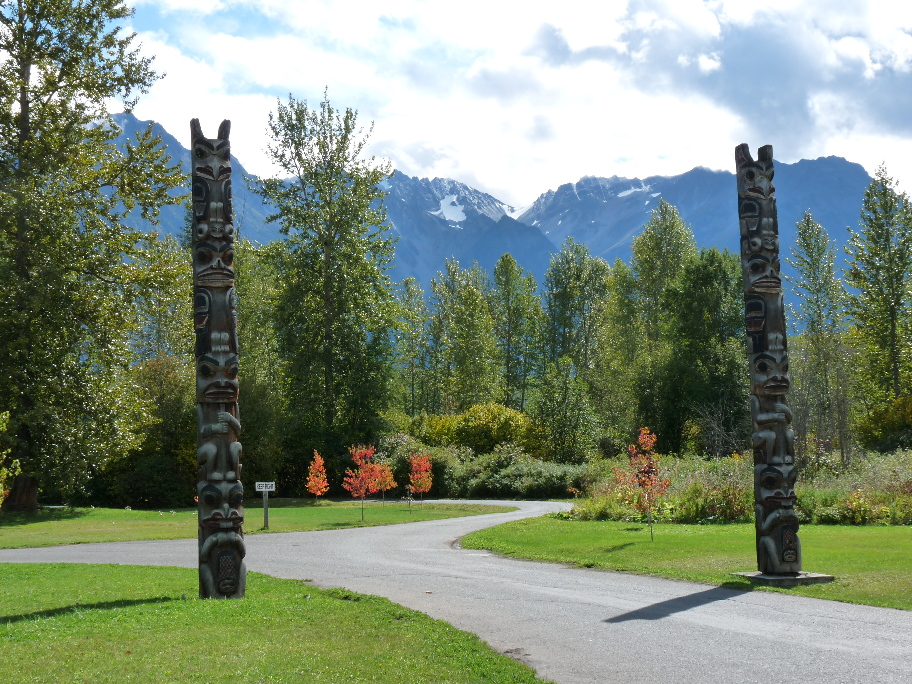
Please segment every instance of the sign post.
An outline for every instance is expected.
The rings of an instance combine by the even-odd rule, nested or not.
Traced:
[[[275,481],[271,482],[255,482],[256,491],[263,492],[264,527],[264,529],[269,529],[268,508],[268,497],[270,491],[275,491]]]

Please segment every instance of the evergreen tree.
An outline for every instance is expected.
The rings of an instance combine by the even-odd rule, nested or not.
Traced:
[[[391,366],[391,338],[395,323],[395,299],[388,273],[393,252],[380,183],[391,175],[389,164],[361,157],[370,133],[357,128],[357,112],[348,108],[343,112],[333,107],[326,96],[315,109],[292,97],[269,116],[269,157],[287,177],[272,177],[261,182],[256,191],[277,208],[268,221],[279,221],[287,252],[278,260],[278,281],[283,285],[276,302],[277,349],[287,365],[289,411],[296,426],[297,467],[301,472],[288,473],[294,482],[304,482],[303,467],[315,448],[329,459],[345,445],[370,440],[378,415],[388,403]]]
[[[137,398],[124,379],[131,358],[126,333],[131,328],[132,300],[146,276],[136,267],[139,235],[120,224],[126,212],[136,210],[153,221],[161,204],[173,202],[167,191],[184,181],[178,167],[172,165],[149,128],[123,150],[114,145],[119,132],[108,113],[110,102],[120,100],[128,111],[157,78],[149,59],[140,57],[132,44],[135,35],[122,32],[123,23],[133,12],[120,0],[21,0],[0,3],[0,328],[0,410],[9,410],[12,454],[24,467],[4,508],[35,506],[39,481],[67,497],[83,488],[87,477],[109,459],[136,444],[135,426]]]
[[[895,182],[887,174],[885,167],[880,166],[865,192],[858,232],[849,229],[847,283],[853,289],[848,296],[847,310],[855,324],[854,334],[860,343],[865,361],[863,369],[867,386],[877,402],[892,399],[908,393],[910,389],[909,365],[910,301],[909,289],[912,276],[912,213],[907,196],[896,190]]]

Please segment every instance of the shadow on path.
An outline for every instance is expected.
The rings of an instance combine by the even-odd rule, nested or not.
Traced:
[[[157,598],[109,601],[83,604],[78,603],[73,605],[16,615],[0,616],[0,625],[35,619],[49,618],[85,610],[108,610],[138,605],[169,602],[177,599],[166,597],[157,597]]]
[[[618,623],[635,620],[657,620],[665,618],[677,613],[682,612],[718,601],[734,598],[744,592],[744,588],[739,585],[739,589],[723,587],[716,587],[685,596],[679,597],[654,604],[604,620],[605,623]]]

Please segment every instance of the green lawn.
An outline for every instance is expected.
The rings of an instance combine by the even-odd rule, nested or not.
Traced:
[[[277,579],[250,572],[245,600],[196,600],[187,589],[197,584],[197,570],[159,567],[59,564],[2,564],[3,590],[0,594],[0,648],[16,682],[94,683],[161,682],[249,683],[314,682],[459,682],[525,683],[540,682],[528,667],[495,652],[474,636],[383,599],[339,590],[321,590],[299,581]]]
[[[32,547],[79,543],[160,539],[193,538],[197,537],[197,513],[195,508],[157,511],[92,508],[43,509],[34,513],[5,513],[0,516],[0,548]],[[466,504],[412,504],[411,509],[404,502],[368,503],[365,508],[365,521],[361,523],[361,504],[357,502],[320,502],[317,506],[310,500],[279,499],[269,501],[269,532],[303,531],[392,524],[515,510],[515,507],[470,505]],[[263,533],[263,512],[259,501],[245,504],[245,534]]]
[[[573,565],[695,581],[749,590],[754,587],[746,580],[732,577],[730,573],[756,570],[754,525],[749,524],[705,525],[663,524],[655,525],[655,542],[650,541],[648,525],[609,521],[575,521],[546,516],[511,523],[469,534],[460,541],[465,548],[484,549],[519,558],[567,563]],[[845,526],[805,525],[800,529],[804,570],[835,575],[835,582],[779,591],[827,599],[912,610],[912,526]]]

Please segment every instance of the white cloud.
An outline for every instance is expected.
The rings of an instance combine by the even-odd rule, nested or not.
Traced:
[[[902,81],[891,91],[883,85],[885,76],[912,78],[912,7],[856,0],[769,0],[762,4],[731,0],[530,1],[521,5],[465,0],[457,5],[407,0],[333,2],[329,0],[223,0],[203,5],[175,0],[137,0],[139,23],[161,11],[160,21],[137,25],[146,54],[156,55],[156,68],[169,73],[137,106],[137,116],[156,119],[180,137],[193,116],[201,118],[205,131],[216,129],[221,118],[232,118],[232,150],[248,169],[262,175],[273,171],[264,151],[267,115],[288,92],[316,103],[327,85],[332,103],[358,109],[361,123],[376,122],[371,151],[386,156],[409,175],[454,177],[512,204],[528,204],[541,192],[586,175],[642,176],[681,173],[695,166],[729,169],[735,144],[774,144],[782,162],[834,153],[858,161],[872,172],[882,158],[900,180],[906,167],[899,151],[908,156],[912,127],[906,115],[912,96],[912,81]]]

